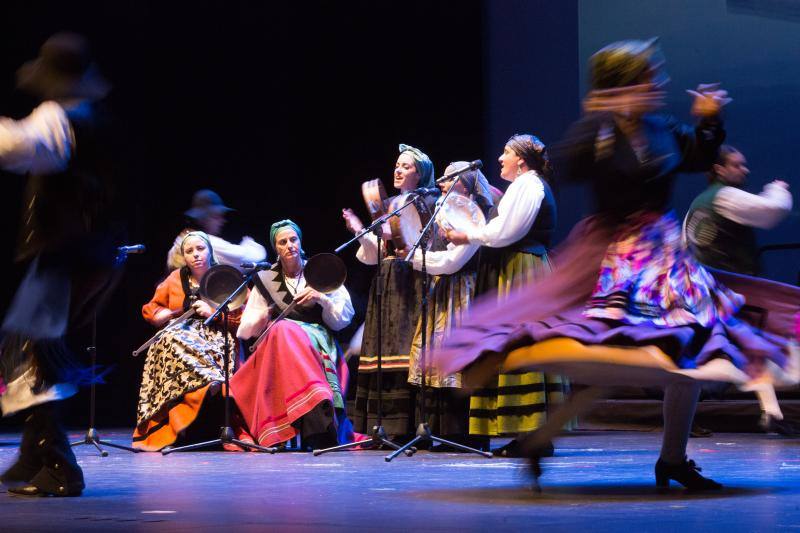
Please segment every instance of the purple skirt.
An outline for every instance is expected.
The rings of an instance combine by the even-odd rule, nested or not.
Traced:
[[[500,304],[490,297],[479,300],[471,309],[469,315],[433,356],[434,363],[442,372],[464,371],[479,360],[482,368],[494,360],[500,365],[505,355],[512,350],[552,338],[570,338],[587,345],[629,346],[657,346],[681,368],[694,368],[716,357],[724,357],[751,375],[758,375],[768,359],[783,368],[786,364],[794,326],[794,317],[800,307],[800,288],[757,278],[710,270],[700,265],[679,246],[679,228],[672,214],[640,213],[620,228],[597,216],[586,218],[574,228],[567,240],[554,254],[554,270],[549,276],[522,288]]]

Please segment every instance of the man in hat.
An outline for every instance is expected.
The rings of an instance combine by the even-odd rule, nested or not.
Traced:
[[[75,394],[78,385],[86,382],[87,371],[72,355],[65,342],[66,336],[91,320],[99,304],[113,284],[116,251],[110,178],[103,161],[110,135],[109,116],[100,102],[110,87],[93,65],[86,39],[73,33],[59,33],[45,41],[38,58],[23,65],[17,73],[18,87],[43,101],[30,115],[18,121],[0,117],[0,168],[28,177],[17,259],[31,263],[3,322],[0,346],[0,407],[4,416],[24,411],[25,422],[18,460],[0,475],[10,494],[31,496],[76,496],[84,489],[83,475],[59,422],[58,407],[62,400]]]
[[[201,230],[210,236],[211,243],[220,264],[224,264],[240,268],[241,263],[265,261],[267,254],[265,248],[248,236],[244,237],[238,245],[229,242],[218,236],[226,222],[225,215],[233,209],[225,205],[217,193],[208,189],[202,189],[194,193],[191,208],[184,213],[187,219],[187,228],[178,235],[167,255],[167,267],[169,271],[183,267],[185,263],[180,248],[180,243],[184,235],[192,230]]]

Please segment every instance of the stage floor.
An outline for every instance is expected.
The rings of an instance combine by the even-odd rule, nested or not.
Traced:
[[[387,464],[382,451],[343,452],[315,457],[307,453],[265,454],[220,452],[197,452],[165,456],[155,453],[136,454],[110,449],[110,455],[102,459],[92,447],[82,446],[76,450],[87,479],[87,489],[81,498],[22,498],[0,493],[0,531],[146,530],[151,531],[340,531],[363,530],[400,531],[574,531],[582,528],[587,531],[767,531],[800,529],[800,440],[753,434],[722,434],[690,441],[690,454],[703,468],[704,473],[725,484],[726,490],[716,494],[692,495],[675,488],[667,494],[657,494],[652,473],[660,442],[660,433],[612,432],[582,432],[559,439],[556,457],[545,459],[541,494],[530,492],[525,460],[420,452],[412,458],[402,456]],[[19,434],[0,434],[0,464],[7,465],[15,455]],[[127,431],[100,431],[104,438],[122,444],[129,443]]]

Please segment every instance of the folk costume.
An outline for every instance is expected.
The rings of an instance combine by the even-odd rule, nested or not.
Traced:
[[[332,334],[346,327],[352,320],[354,311],[347,288],[342,286],[322,296],[321,302],[310,307],[296,306],[286,318],[274,324],[264,340],[231,380],[231,390],[251,437],[261,446],[272,446],[290,439],[299,433],[306,446],[325,447],[347,442],[353,438],[351,426],[345,416],[344,396],[348,379],[347,366],[340,347]],[[258,337],[271,321],[290,305],[295,296],[307,287],[302,270],[298,278],[289,278],[278,261],[270,269],[258,273],[237,334],[242,340]],[[280,228],[291,227],[301,237],[300,228],[290,220],[274,223],[271,230],[272,244]]]
[[[233,375],[236,358],[237,342],[233,336],[242,314],[241,309],[229,313],[227,334],[223,329],[221,316],[210,326],[203,325],[206,319],[196,315],[181,323],[167,325],[158,340],[148,348],[137,406],[137,423],[133,436],[133,447],[145,451],[157,451],[175,442],[188,427],[199,418],[205,401],[216,393],[224,382],[224,351],[226,334],[230,353],[228,371]],[[143,306],[142,315],[146,321],[155,324],[155,318],[159,311],[165,308],[175,311],[187,311],[199,297],[198,280],[192,280],[188,266],[171,272],[165,280],[159,284],[151,301]],[[212,266],[216,264],[215,251],[203,232],[193,232],[184,237],[199,236],[208,242]]]

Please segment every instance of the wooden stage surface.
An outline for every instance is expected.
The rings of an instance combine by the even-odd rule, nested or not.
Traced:
[[[0,531],[144,530],[149,531],[551,531],[758,531],[800,531],[800,440],[761,434],[717,434],[709,438],[690,440],[690,454],[708,475],[727,486],[721,493],[692,495],[675,488],[666,495],[655,492],[653,470],[660,443],[660,432],[579,432],[557,440],[557,456],[545,460],[541,494],[530,492],[525,461],[420,451],[413,458],[399,457],[389,464],[384,461],[385,451],[342,452],[314,457],[309,453],[260,454],[205,451],[163,456],[156,453],[133,454],[112,449],[104,459],[92,447],[80,446],[76,452],[86,475],[87,489],[80,498],[19,498],[0,492]],[[0,433],[0,465],[9,464],[16,452],[19,434]],[[129,444],[127,431],[100,430],[101,436],[116,443]]]

